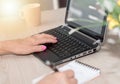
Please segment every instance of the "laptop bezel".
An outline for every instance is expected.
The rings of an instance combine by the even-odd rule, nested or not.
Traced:
[[[102,43],[103,41],[105,36],[106,30],[107,25],[103,25],[102,28],[101,34],[99,34],[95,32],[88,29],[81,30],[79,31],[97,40],[99,40],[97,39],[101,40]],[[67,21],[68,15],[70,8],[71,0],[67,0],[67,5],[65,19],[65,24],[66,24],[72,28],[76,28],[78,26],[82,26],[80,25],[79,25],[73,22],[69,22]],[[105,11],[106,13],[106,17],[105,15],[103,21],[107,22],[106,21],[107,15],[107,11]]]

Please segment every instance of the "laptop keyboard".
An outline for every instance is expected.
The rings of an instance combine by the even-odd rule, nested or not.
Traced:
[[[46,44],[46,45],[50,51],[51,51],[57,55],[58,57],[63,58],[67,58],[67,57],[75,55],[87,50],[91,49],[91,47],[84,43],[71,36],[67,34],[68,32],[67,31],[62,29],[63,28],[58,28],[56,29],[50,30],[45,32],[45,33],[53,35],[57,37],[58,41],[58,43],[54,44]]]

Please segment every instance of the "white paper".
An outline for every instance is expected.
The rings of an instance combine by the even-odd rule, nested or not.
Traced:
[[[95,69],[88,66],[86,66],[82,64],[75,62],[77,61],[73,61],[64,66],[60,68],[59,67],[59,71],[65,71],[70,69],[74,71],[75,75],[75,77],[78,81],[78,84],[83,84],[91,80],[100,75],[100,70]],[[45,74],[44,76],[41,76],[35,79],[34,79],[32,84],[35,84],[43,78],[49,74]]]

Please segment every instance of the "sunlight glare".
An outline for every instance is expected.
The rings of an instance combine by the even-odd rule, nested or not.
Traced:
[[[12,2],[6,2],[2,3],[2,7],[1,5],[2,9],[2,14],[5,15],[9,16],[14,15],[16,15],[18,13],[19,9],[19,4],[20,3],[16,2],[10,1]]]

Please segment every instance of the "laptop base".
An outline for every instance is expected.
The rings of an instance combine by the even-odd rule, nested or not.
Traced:
[[[83,35],[82,33],[77,32],[73,33],[75,34],[69,35],[70,27],[64,26],[60,26],[56,28],[51,30],[45,31],[44,33],[53,35],[57,37],[58,39],[58,43],[54,44],[45,44],[48,48],[47,50],[42,52],[34,53],[35,57],[36,57],[43,61],[44,62],[46,62],[48,60],[52,62],[53,64],[57,65],[71,60],[81,57],[85,56],[89,54],[91,54],[95,52],[96,52],[96,47],[97,49],[98,44],[94,44],[94,45],[92,44],[96,41],[92,39]],[[58,33],[55,32],[59,32],[60,34],[59,36]],[[70,40],[71,38],[73,40]],[[76,40],[78,42],[75,42]],[[70,39],[68,39],[69,37]],[[74,39],[75,41],[73,41]],[[63,36],[60,36],[61,35]]]

